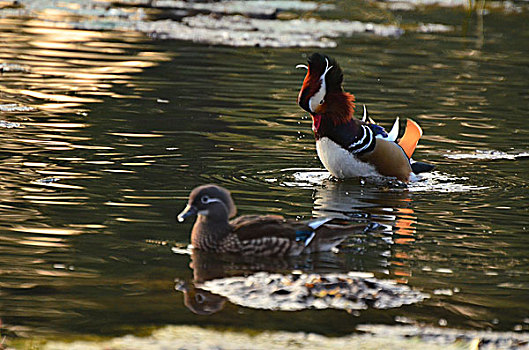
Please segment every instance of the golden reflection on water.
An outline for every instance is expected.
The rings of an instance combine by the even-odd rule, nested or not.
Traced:
[[[47,235],[58,236],[66,236],[79,235],[83,233],[81,230],[73,229],[59,228],[39,227],[35,227],[15,226],[10,230],[19,232],[28,233]]]
[[[151,164],[148,159],[136,162],[124,160],[116,169],[104,169],[117,163],[111,158],[120,156],[113,145],[93,140],[94,135],[86,131],[95,126],[89,115],[91,106],[109,98],[118,99],[142,98],[142,91],[136,82],[140,73],[170,59],[169,53],[151,50],[141,34],[106,31],[75,30],[40,20],[0,18],[0,63],[16,66],[16,70],[3,72],[0,84],[0,103],[24,107],[17,110],[2,112],[1,121],[18,122],[18,127],[2,130],[0,141],[0,249],[0,266],[1,286],[10,288],[15,294],[3,295],[3,312],[13,315],[20,313],[30,317],[33,312],[23,311],[31,302],[27,297],[23,303],[17,300],[16,291],[22,289],[53,288],[56,279],[85,278],[96,278],[100,273],[75,268],[71,253],[75,248],[76,237],[87,234],[99,235],[108,227],[105,217],[89,214],[95,199],[108,207],[141,208],[150,206],[142,203],[121,202],[121,197],[106,202],[85,185],[87,179],[99,179],[104,172],[131,174],[135,171],[118,168],[126,166],[132,169]],[[39,315],[56,302],[49,298],[47,302],[40,302],[34,313]],[[64,309],[64,304],[72,303],[64,296],[56,306],[51,306],[53,313]],[[152,134],[115,133],[121,137],[160,137]],[[46,13],[59,22],[67,15],[59,10]],[[117,84],[126,84],[127,90],[114,91]]]
[[[127,52],[135,41],[142,40],[142,35],[133,33],[123,33],[121,38],[132,43],[115,43],[116,33],[110,32],[70,29],[55,23],[33,20],[23,20],[2,18],[0,22],[0,27],[13,29],[10,33],[2,32],[2,39],[7,42],[16,42],[16,45],[6,45],[0,48],[0,58],[8,62],[26,66],[29,72],[10,81],[3,81],[0,91],[12,95],[31,98],[38,109],[55,111],[65,108],[80,107],[87,103],[101,102],[101,96],[108,96],[116,98],[139,98],[136,94],[122,95],[111,91],[114,81],[131,82],[135,80],[134,75],[171,58],[167,53],[144,50],[134,55],[127,55]],[[52,15],[59,23],[65,14],[57,12]]]

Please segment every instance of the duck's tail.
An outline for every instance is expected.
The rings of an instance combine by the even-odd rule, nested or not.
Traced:
[[[326,224],[320,225],[313,238],[305,247],[304,252],[306,253],[330,251],[352,235],[360,233],[365,233],[374,229],[379,225],[377,224],[371,223],[366,226],[365,224],[353,224],[349,221],[335,218],[336,219],[327,220]]]
[[[432,171],[435,167],[434,165],[428,163],[415,161],[411,160],[410,165],[412,169],[413,173],[417,174],[421,173],[428,172]]]

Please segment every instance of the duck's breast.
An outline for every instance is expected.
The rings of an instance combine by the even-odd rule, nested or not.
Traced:
[[[360,160],[351,153],[327,137],[323,137],[316,141],[316,149],[321,162],[332,175],[338,178],[365,177],[379,175],[374,166]]]

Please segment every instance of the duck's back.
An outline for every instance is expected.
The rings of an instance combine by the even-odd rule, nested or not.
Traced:
[[[239,217],[231,221],[232,229],[232,233],[225,239],[238,241],[240,251],[245,255],[263,256],[284,255],[298,255],[304,248],[303,242],[296,240],[296,234],[301,231],[309,229],[304,223],[287,220],[281,216],[275,215],[257,216],[259,215],[249,215]]]
[[[295,230],[306,225],[299,223],[295,223],[295,224],[281,216],[277,215],[267,215],[263,216],[255,215],[245,215],[247,216],[242,216],[235,219],[230,222],[233,228],[233,232],[237,233],[237,234],[241,240],[249,240],[263,237],[272,236],[291,238],[295,238]]]

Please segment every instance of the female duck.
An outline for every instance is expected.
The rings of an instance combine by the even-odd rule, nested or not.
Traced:
[[[333,219],[327,218],[305,223],[286,219],[278,215],[244,215],[230,221],[228,220],[236,215],[236,208],[229,191],[219,186],[209,184],[194,188],[190,194],[187,206],[177,217],[178,221],[182,222],[188,217],[198,215],[191,234],[191,241],[193,248],[208,251],[256,256],[281,256],[296,255],[321,251],[328,251],[339,244],[349,235],[356,232],[361,232],[366,229],[366,225],[342,225],[332,224]]]

